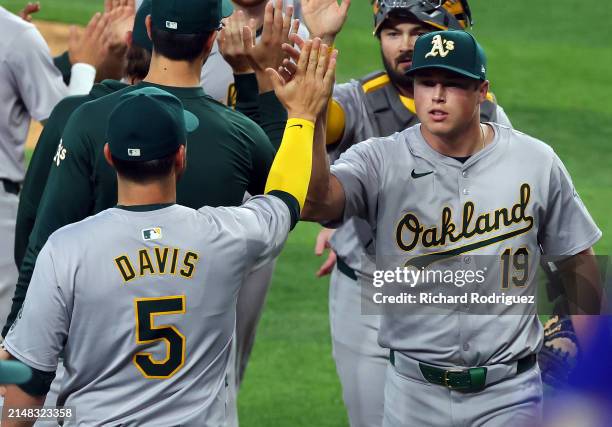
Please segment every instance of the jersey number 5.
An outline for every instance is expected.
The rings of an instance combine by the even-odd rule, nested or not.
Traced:
[[[174,326],[162,325],[157,327],[154,323],[154,317],[160,315],[181,314],[185,313],[185,295],[154,298],[138,298],[134,300],[136,320],[136,344],[141,345],[161,341],[166,344],[166,357],[162,360],[155,360],[152,354],[147,352],[136,353],[133,358],[133,362],[145,378],[158,379],[170,378],[184,365],[185,357],[185,338]]]

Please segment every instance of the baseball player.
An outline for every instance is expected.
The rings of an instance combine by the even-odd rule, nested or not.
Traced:
[[[72,76],[69,87],[65,85],[59,72],[53,64],[48,46],[34,25],[0,7],[0,89],[0,165],[0,233],[2,240],[0,247],[0,317],[6,319],[17,273],[13,260],[13,243],[20,186],[24,178],[24,146],[31,118],[40,121],[46,120],[54,106],[63,98],[70,94],[81,94],[89,92],[94,81],[97,50],[93,49],[80,59],[72,68]],[[97,32],[93,37],[97,40],[101,27],[96,26]],[[96,15],[93,20],[97,24],[103,19]],[[100,45],[85,43],[90,48]]]
[[[21,264],[36,217],[36,213],[38,208],[51,166],[61,161],[65,155],[65,149],[61,141],[62,133],[70,115],[81,105],[127,87],[126,83],[113,80],[105,80],[95,85],[87,95],[68,97],[59,102],[50,115],[38,140],[30,161],[20,194],[15,233],[15,262],[18,268]],[[128,38],[128,50],[126,56],[126,80],[131,84],[137,83],[144,79],[148,72],[152,46],[151,41],[146,33],[145,18],[151,11],[151,0],[144,0],[135,17],[133,29]]]
[[[290,117],[284,139],[266,185],[266,196],[255,197],[238,208],[202,208],[198,211],[175,204],[177,180],[185,170],[187,132],[206,125],[184,109],[179,99],[153,86],[124,93],[109,119],[104,158],[116,168],[118,177],[118,206],[53,233],[41,252],[23,311],[4,342],[8,353],[34,368],[34,380],[7,392],[5,406],[24,406],[39,403],[63,349],[68,372],[58,402],[78,408],[76,425],[138,424],[201,426],[225,425],[225,374],[234,327],[238,289],[251,268],[278,254],[290,229],[295,226],[308,189],[311,168],[314,121],[332,90],[335,60],[328,60],[328,47],[315,44],[305,49],[296,80],[284,86],[277,82],[279,95],[288,109]],[[109,318],[114,319],[116,333],[99,336],[91,332],[106,324]],[[106,392],[120,386],[120,394]]]
[[[421,123],[385,138],[372,138],[347,150],[330,170],[322,142],[315,145],[312,180],[302,218],[341,223],[355,216],[365,219],[375,234],[377,271],[392,270],[403,265],[429,267],[433,259],[442,260],[442,267],[459,267],[482,262],[492,273],[482,285],[481,294],[498,293],[505,280],[498,257],[515,257],[512,285],[525,295],[536,295],[535,275],[541,254],[565,256],[593,266],[592,246],[602,235],[581,201],[562,162],[548,145],[503,125],[480,122],[480,104],[485,100],[488,89],[484,52],[471,35],[462,31],[439,31],[420,36],[415,44],[410,73],[414,79],[415,111]],[[541,408],[542,384],[535,356],[542,343],[542,327],[533,307],[521,308],[518,315],[469,315],[478,306],[468,303],[443,315],[423,314],[428,307],[415,305],[408,310],[384,310],[379,332],[379,344],[392,352],[386,374],[383,426],[526,425],[538,421]],[[502,314],[506,313],[503,306],[494,305]],[[475,255],[488,255],[485,261]]]
[[[419,122],[415,112],[412,80],[404,75],[410,64],[415,41],[418,36],[439,29],[465,29],[471,25],[471,12],[466,1],[433,2],[417,0],[374,0],[374,34],[380,42],[384,71],[376,71],[360,79],[335,86],[333,99],[328,108],[327,148],[332,162],[351,146],[372,137],[387,136]],[[320,269],[317,275],[331,274],[329,294],[329,311],[334,360],[342,386],[343,398],[352,427],[381,425],[383,414],[384,373],[390,354],[376,343],[381,317],[373,315],[362,316],[359,277],[371,283],[374,266],[370,259],[374,257],[373,235],[366,221],[354,218],[335,231],[330,241],[331,230],[322,231],[317,240],[317,254],[322,254],[324,247],[331,245],[334,251]],[[304,4],[304,19],[311,32],[332,44],[346,17],[346,5],[338,5],[332,1],[310,1]],[[481,106],[481,120],[496,122],[510,126],[507,116],[491,93]]]

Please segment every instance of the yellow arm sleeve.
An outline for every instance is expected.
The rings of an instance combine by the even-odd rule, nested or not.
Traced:
[[[291,118],[287,121],[282,141],[269,173],[265,189],[265,194],[275,191],[281,191],[289,194],[297,200],[300,210],[303,208],[307,194],[312,170],[312,157],[314,134],[314,122],[302,119]]]
[[[326,131],[326,144],[329,145],[340,142],[345,130],[345,114],[340,104],[336,101],[332,99],[328,104],[327,128]]]

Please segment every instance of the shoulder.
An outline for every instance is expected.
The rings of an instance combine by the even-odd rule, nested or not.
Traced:
[[[11,43],[12,41],[19,42],[19,39],[22,32],[27,31],[39,32],[33,24],[25,21],[18,16],[12,13],[0,6],[0,18],[2,39],[0,43],[7,44]]]
[[[204,101],[217,116],[218,123],[218,129],[224,132],[232,133],[238,136],[242,139],[251,139],[258,142],[262,138],[267,139],[266,135],[259,125],[242,113],[215,100],[208,96],[203,99]]]
[[[506,141],[508,145],[508,149],[515,154],[524,158],[529,156],[532,161],[551,161],[557,157],[557,156],[552,147],[546,143],[536,138],[515,129],[495,123],[489,123],[500,136],[502,141]]]

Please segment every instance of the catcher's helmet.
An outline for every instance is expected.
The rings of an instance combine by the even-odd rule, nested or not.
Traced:
[[[467,0],[373,0],[374,22],[374,34],[378,36],[382,23],[392,14],[398,17],[413,17],[422,22],[442,30],[454,29],[459,30],[467,29],[472,25],[471,12],[468,5]]]

